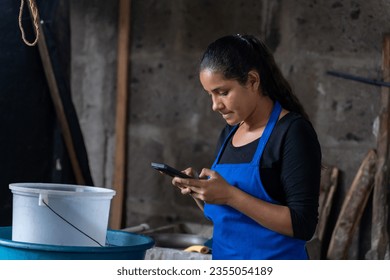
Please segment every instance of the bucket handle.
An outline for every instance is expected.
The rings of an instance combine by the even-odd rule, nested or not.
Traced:
[[[101,247],[103,247],[105,246],[99,243],[99,242],[89,235],[74,225],[66,219],[63,217],[52,208],[48,205],[48,195],[46,194],[40,194],[39,197],[39,206],[45,206],[57,216],[63,220],[65,222],[84,235],[96,243]]]
[[[45,206],[49,203],[48,194],[46,193],[40,193],[39,196],[38,201],[38,205],[41,206]]]

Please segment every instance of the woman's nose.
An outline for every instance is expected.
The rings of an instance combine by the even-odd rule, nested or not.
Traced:
[[[217,98],[213,97],[212,100],[212,110],[214,111],[218,111],[222,109],[223,107],[223,103]]]

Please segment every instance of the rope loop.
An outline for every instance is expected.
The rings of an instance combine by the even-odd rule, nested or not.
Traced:
[[[35,30],[36,39],[31,43],[26,40],[24,30],[22,24],[22,17],[24,5],[24,0],[21,0],[21,3],[19,13],[19,26],[24,43],[29,46],[34,46],[37,44],[39,37],[39,28],[38,17],[39,17],[38,13],[38,9],[36,5],[35,0],[27,0],[29,1],[30,11],[33,19],[33,23]]]

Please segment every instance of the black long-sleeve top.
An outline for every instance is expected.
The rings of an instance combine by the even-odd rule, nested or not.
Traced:
[[[321,151],[315,130],[309,122],[298,114],[293,112],[289,112],[277,122],[262,155],[260,169],[260,176],[265,189],[271,197],[282,205],[289,207],[291,215],[294,237],[305,240],[310,240],[314,234],[318,220],[318,206],[321,170]],[[219,163],[245,163],[251,161],[258,145],[259,139],[241,147],[234,147],[230,139],[222,155]],[[216,154],[218,153],[225,139],[233,128],[232,126],[226,125],[221,134],[217,145]]]

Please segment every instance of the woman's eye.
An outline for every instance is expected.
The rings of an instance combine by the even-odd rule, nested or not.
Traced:
[[[223,91],[225,92],[220,92],[219,95],[223,96],[227,96],[228,95],[228,91]]]

